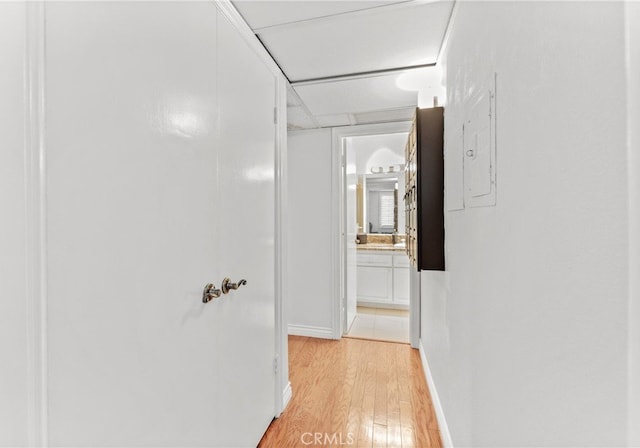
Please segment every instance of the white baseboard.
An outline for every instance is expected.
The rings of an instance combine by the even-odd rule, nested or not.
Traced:
[[[304,336],[318,338],[329,339],[333,339],[333,331],[331,328],[321,327],[308,326],[304,325],[294,325],[290,324],[288,327],[288,335]]]
[[[365,299],[358,299],[357,304],[359,306],[367,307],[372,308],[395,309],[402,310],[409,310],[409,304],[388,303],[372,301],[369,301]]]
[[[426,379],[431,396],[441,436],[443,447],[448,448],[453,448],[453,445],[451,437],[446,421],[443,409],[437,392],[429,366],[427,361],[426,356],[422,342],[420,339],[419,346],[419,351]]]
[[[282,404],[283,402],[283,408],[282,410],[284,411],[289,403],[292,397],[292,390],[291,383],[287,381],[287,385],[283,391]]]

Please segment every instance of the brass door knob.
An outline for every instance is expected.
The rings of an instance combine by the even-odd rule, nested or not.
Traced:
[[[221,296],[221,290],[216,288],[214,284],[210,283],[205,286],[203,293],[202,302],[206,304],[207,303]]]
[[[224,278],[221,286],[222,292],[223,294],[227,294],[230,290],[237,290],[240,286],[248,284],[247,283],[246,279],[242,279],[236,283],[231,282],[230,277],[225,277],[227,278]]]

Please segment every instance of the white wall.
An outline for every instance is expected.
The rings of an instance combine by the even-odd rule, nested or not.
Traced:
[[[27,297],[25,195],[25,168],[24,78],[25,4],[1,2],[0,7],[0,59],[2,66],[0,73],[0,158],[0,366],[0,446],[24,446],[27,442]]]
[[[461,154],[462,148],[458,138],[465,97],[492,73],[497,71],[497,206],[446,213],[447,278],[423,279],[422,340],[455,446],[617,446],[626,443],[627,405],[627,178],[623,3],[511,2],[460,2],[444,60],[448,95],[445,122],[445,145]]]
[[[407,133],[398,133],[396,134],[389,134],[365,136],[352,137],[348,139],[353,146],[356,156],[356,170],[357,174],[371,174],[371,168],[377,169],[382,166],[386,172],[390,165],[405,164],[405,158],[404,151],[407,139]],[[397,165],[394,170],[399,171]]]
[[[289,230],[287,243],[288,251],[288,295],[289,299],[288,318],[290,334],[302,334],[328,338],[332,337],[332,309],[334,297],[332,276],[336,270],[332,263],[332,248],[335,244],[332,238],[332,181],[331,129],[289,132],[288,137],[288,156],[287,165]]]
[[[640,389],[640,214],[640,125],[640,61],[640,3],[627,1],[626,8],[627,56],[628,64],[627,68],[628,98],[627,113],[629,154],[630,158],[629,169],[629,196],[630,262],[629,271],[630,289],[629,293],[630,301],[630,330],[629,334],[630,354],[630,376],[629,411],[628,424],[630,446],[640,446]]]

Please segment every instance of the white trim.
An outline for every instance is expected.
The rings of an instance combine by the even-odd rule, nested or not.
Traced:
[[[268,53],[244,19],[232,3],[231,0],[214,0],[217,7],[236,29],[252,49],[263,61],[275,75],[280,76],[286,79],[286,77],[274,60]]]
[[[627,402],[628,411],[627,422],[627,446],[640,446],[640,393],[640,278],[638,274],[640,270],[640,131],[637,125],[640,114],[640,82],[637,77],[640,70],[640,32],[637,27],[640,22],[640,3],[626,0],[624,12],[626,51],[627,109],[628,209],[629,220],[628,225],[629,250],[628,259],[629,294],[628,311],[628,370],[627,375],[629,387]]]
[[[47,336],[47,222],[45,122],[45,2],[30,2],[26,4],[25,15],[26,20],[25,47],[26,53],[24,70],[25,88],[25,155],[26,231],[27,239],[26,248],[27,276],[26,280],[27,296],[27,384],[28,442],[29,446],[48,447]]]
[[[332,203],[331,214],[331,240],[333,243],[331,247],[331,256],[333,269],[331,273],[331,281],[333,297],[331,309],[332,337],[335,339],[341,339],[344,330],[343,325],[343,314],[341,311],[345,305],[344,285],[342,285],[345,266],[343,251],[343,240],[341,236],[341,232],[343,228],[343,205],[344,201],[342,193],[344,189],[344,169],[342,165],[343,155],[343,149],[339,130],[332,128],[331,133],[331,151],[332,157],[331,190]]]
[[[421,272],[415,268],[410,266],[409,268],[410,284],[410,298],[409,305],[410,309],[409,322],[410,333],[409,338],[411,347],[415,349],[419,347],[420,338],[421,312],[421,302],[422,298],[421,291],[421,281],[422,277]]]
[[[369,301],[365,299],[357,299],[357,306],[359,306],[371,308],[392,309],[398,310],[409,311],[409,306],[406,304],[395,303],[391,302],[373,301]]]
[[[287,383],[282,393],[282,397],[281,397],[283,405],[283,410],[286,409],[286,408],[289,403],[291,399],[293,394],[291,384],[292,383],[288,382]],[[280,414],[276,416],[278,418]]]
[[[342,280],[344,275],[346,250],[341,234],[344,227],[344,208],[345,204],[344,197],[344,177],[346,168],[342,166],[342,139],[348,137],[401,133],[410,131],[411,122],[397,122],[360,125],[332,128],[332,172],[331,195],[332,199],[331,222],[331,241],[333,241],[331,252],[333,270],[331,274],[331,281],[334,300],[332,302],[332,333],[334,339],[341,339],[346,324],[340,310],[345,306],[344,301],[346,286]],[[410,305],[411,313],[414,310]]]
[[[443,447],[448,448],[453,448],[453,444],[442,406],[426,357],[425,351],[421,339],[419,345],[419,351],[424,373],[430,393],[437,420]]]
[[[283,77],[278,76],[276,80],[276,122],[275,175],[275,231],[276,235],[275,286],[275,353],[279,360],[279,368],[277,372],[275,392],[276,396],[275,405],[275,417],[279,416],[286,407],[289,399],[283,400],[283,393],[290,389],[288,366],[288,336],[285,330],[287,321],[286,314],[287,293],[286,282],[287,227],[287,180],[286,176],[287,168],[286,102],[287,94],[287,85]]]
[[[441,66],[443,62],[442,59],[444,54],[445,54],[449,44],[452,31],[455,21],[457,14],[458,7],[460,2],[458,0],[454,0],[454,4],[451,11],[448,21],[444,36],[436,59],[436,66]]]
[[[334,339],[333,334],[333,329],[331,328],[310,326],[304,325],[298,325],[288,324],[288,334],[290,335],[310,337],[316,338],[329,339]]]
[[[294,88],[321,84],[338,83],[351,80],[364,79],[394,75],[400,75],[407,72],[411,72],[417,69],[434,67],[436,63],[427,63],[425,64],[412,65],[406,66],[385,68],[377,70],[330,75],[322,77],[291,80],[291,84]],[[406,107],[395,107],[395,108],[376,110],[376,112],[382,112],[386,110],[403,109]],[[347,115],[353,116],[354,112]],[[351,124],[356,125],[355,122]]]

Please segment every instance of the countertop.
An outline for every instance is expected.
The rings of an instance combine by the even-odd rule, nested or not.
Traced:
[[[404,253],[407,246],[403,244],[401,245],[388,244],[380,243],[368,243],[366,244],[357,244],[356,246],[358,251],[387,251],[391,252]]]

